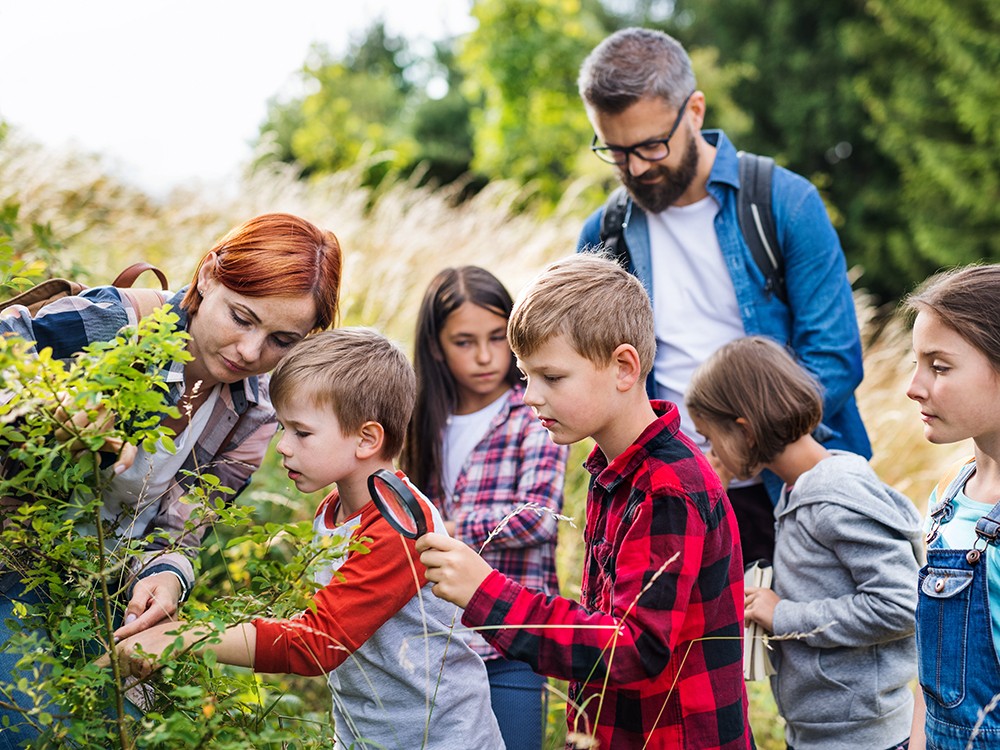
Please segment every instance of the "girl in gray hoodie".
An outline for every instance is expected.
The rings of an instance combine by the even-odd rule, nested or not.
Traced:
[[[849,747],[877,750],[907,748],[914,698],[908,685],[916,675],[914,624],[916,597],[915,581],[922,552],[921,519],[911,500],[880,481],[864,457],[826,448],[811,436],[821,421],[822,402],[817,383],[778,343],[757,336],[734,340],[719,350],[695,372],[685,400],[696,427],[712,444],[710,458],[722,477],[750,478],[766,468],[785,482],[775,511],[776,535],[772,589],[746,588],[744,616],[774,634],[770,641],[776,674],[770,679],[778,710],[786,720],[786,743],[795,750],[839,750]]]

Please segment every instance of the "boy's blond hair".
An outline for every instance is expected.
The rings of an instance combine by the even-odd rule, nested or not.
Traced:
[[[285,406],[305,400],[334,411],[344,434],[356,432],[367,421],[378,422],[384,429],[383,458],[395,458],[400,452],[415,400],[416,380],[412,365],[399,347],[380,333],[367,328],[347,327],[313,334],[298,343],[280,362],[270,376],[270,397],[278,413]]]
[[[623,344],[631,344],[638,352],[643,380],[652,369],[656,346],[651,302],[641,282],[608,256],[583,252],[552,263],[530,282],[517,299],[508,323],[508,337],[511,348],[521,358],[529,356],[554,336],[564,334],[574,349],[582,356],[599,366],[610,365],[615,348]]]

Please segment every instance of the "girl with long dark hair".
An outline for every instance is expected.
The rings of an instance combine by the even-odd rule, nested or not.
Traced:
[[[513,305],[509,292],[497,278],[483,268],[468,266],[442,270],[430,283],[421,306],[416,330],[415,365],[418,382],[417,400],[402,458],[403,470],[440,507],[450,533],[475,549],[494,567],[530,587],[553,595],[559,592],[555,568],[556,516],[561,509],[567,447],[555,445],[522,398],[523,389],[506,336],[507,321]],[[485,659],[490,680],[492,704],[508,749],[541,748],[545,721],[545,678],[532,672],[524,663],[507,661],[477,636],[472,646]]]

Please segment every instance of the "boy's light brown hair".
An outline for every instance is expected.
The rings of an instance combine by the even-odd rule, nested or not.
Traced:
[[[643,381],[652,369],[656,346],[651,302],[641,282],[608,256],[583,252],[552,263],[530,282],[518,297],[508,323],[508,337],[511,348],[521,358],[529,356],[554,336],[564,334],[576,352],[600,367],[610,364],[615,350],[622,344],[631,344],[638,351]]]
[[[688,386],[684,401],[690,413],[727,431],[744,430],[747,438],[747,454],[742,471],[746,476],[763,464],[770,463],[790,444],[815,430],[822,418],[821,386],[784,348],[774,341],[760,336],[748,336],[730,342],[721,347],[696,370]],[[747,420],[744,427],[735,422],[740,418]]]
[[[271,400],[279,414],[284,406],[304,400],[333,410],[345,434],[356,432],[367,421],[379,422],[385,432],[382,458],[395,458],[400,452],[415,400],[416,382],[413,367],[401,349],[380,333],[367,328],[349,327],[312,334],[294,346],[273,371],[270,381]]]

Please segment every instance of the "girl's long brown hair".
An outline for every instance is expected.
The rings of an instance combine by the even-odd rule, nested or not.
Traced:
[[[501,282],[487,270],[475,265],[456,268],[447,268],[438,273],[429,284],[420,307],[416,330],[414,359],[417,378],[417,395],[414,413],[409,425],[401,459],[401,467],[418,487],[434,495],[447,490],[441,486],[442,438],[446,421],[458,406],[458,392],[456,382],[445,361],[439,337],[448,317],[466,301],[508,319],[513,306],[512,298]],[[512,353],[505,380],[511,387],[518,382],[519,376]]]

